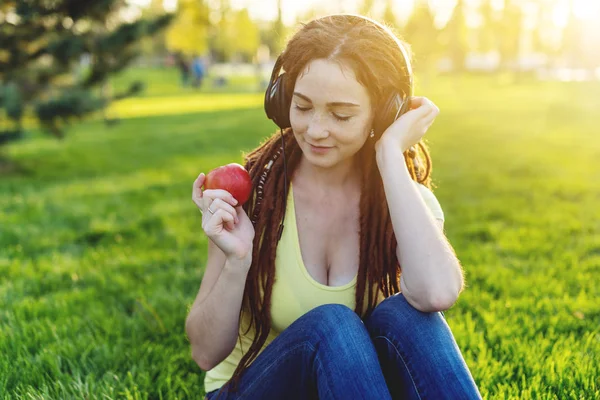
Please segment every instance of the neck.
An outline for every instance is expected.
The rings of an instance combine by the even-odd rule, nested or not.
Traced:
[[[298,173],[305,181],[309,181],[313,192],[326,194],[336,192],[343,191],[360,184],[360,178],[353,159],[342,162],[330,168],[323,168],[309,163],[303,155],[297,168]]]

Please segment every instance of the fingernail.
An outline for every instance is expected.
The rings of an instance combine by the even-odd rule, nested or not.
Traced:
[[[236,205],[238,204],[238,202],[235,198],[231,199],[233,200],[233,204]]]

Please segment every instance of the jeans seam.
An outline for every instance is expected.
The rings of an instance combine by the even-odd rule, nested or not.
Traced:
[[[315,359],[318,363],[318,367],[319,369],[324,371],[322,362],[321,361],[318,354],[316,352]],[[329,396],[329,398],[334,398],[331,389],[329,385],[329,381],[330,380],[326,379],[325,380],[327,384],[327,389]],[[317,383],[317,388],[318,386],[318,381]]]
[[[258,377],[254,379],[254,382],[244,390],[244,393],[240,394],[240,400],[246,397],[246,395],[256,384],[258,382],[262,379],[273,366],[280,362],[283,358],[297,349],[304,346],[309,346],[314,352],[314,348],[308,343],[302,343],[289,349],[281,355],[278,358],[268,365]]]
[[[416,385],[415,379],[413,377],[409,367],[408,366],[404,358],[396,347],[391,340],[390,340],[385,336],[376,336],[373,340],[381,338],[387,341],[393,347],[396,352],[398,356],[402,361],[407,371],[412,383],[418,398],[422,400],[420,394]]]

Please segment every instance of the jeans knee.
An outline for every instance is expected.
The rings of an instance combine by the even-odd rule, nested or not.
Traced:
[[[366,333],[366,329],[360,317],[350,308],[342,304],[325,304],[314,308],[302,316],[304,326],[316,333],[321,337],[329,341],[342,339],[350,335]]]
[[[320,325],[331,325],[335,326],[351,324],[361,320],[352,309],[342,304],[332,303],[330,304],[324,304],[314,308],[305,314],[305,317],[313,320]]]
[[[311,344],[317,349],[321,360],[326,359],[332,362],[336,360],[343,363],[348,367],[355,365],[360,366],[366,359],[376,364],[378,359],[376,351],[367,329],[360,317],[350,308],[341,304],[326,304],[317,307],[308,312],[301,318],[305,318],[303,322],[303,329],[309,336]]]

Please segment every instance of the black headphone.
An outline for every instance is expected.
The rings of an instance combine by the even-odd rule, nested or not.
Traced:
[[[284,169],[284,180],[285,184],[284,193],[284,205],[287,200],[287,168],[285,154],[285,146],[283,134],[283,129],[291,127],[290,118],[289,119],[292,95],[286,92],[286,74],[281,72],[282,62],[283,64],[282,54],[280,54],[275,63],[265,94],[264,103],[264,107],[267,117],[272,120],[280,129],[281,134]],[[376,112],[373,121],[373,129],[379,136],[396,120],[402,115],[410,109],[410,101],[413,91],[413,76],[410,58],[406,49],[394,34],[377,22],[371,19],[360,16],[353,16],[357,18],[368,21],[381,27],[384,31],[388,32],[393,39],[398,45],[403,57],[403,67],[406,72],[407,80],[407,86],[402,93],[396,92],[390,95],[386,101],[384,101],[380,112]],[[278,232],[278,241],[281,237],[286,206],[284,207],[284,214]]]

